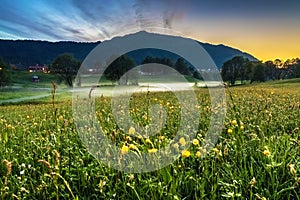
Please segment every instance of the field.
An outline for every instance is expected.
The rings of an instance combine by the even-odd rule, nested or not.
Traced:
[[[75,127],[72,110],[72,101],[70,93],[56,95],[54,100],[51,95],[41,99],[0,105],[0,199],[259,199],[263,200],[268,199],[300,199],[300,79],[282,81],[226,88],[226,95],[227,113],[221,134],[215,146],[208,152],[201,146],[205,141],[205,134],[209,125],[211,113],[216,111],[210,104],[208,89],[200,88],[196,90],[196,95],[199,102],[197,108],[201,114],[196,138],[185,138],[185,133],[181,133],[180,139],[172,144],[173,150],[178,152],[182,155],[171,164],[161,169],[146,173],[125,173],[106,166],[91,155],[82,142]],[[125,155],[132,151],[138,155],[142,152],[155,154],[158,150],[171,142],[178,127],[180,106],[172,93],[166,92],[149,92],[145,94],[135,95],[131,99],[130,114],[136,123],[145,126],[152,121],[148,111],[149,105],[158,104],[166,110],[168,118],[166,124],[156,135],[147,137],[142,133],[131,127],[124,129],[118,127],[115,123],[110,106],[111,97],[98,97],[95,101],[96,115],[104,132],[120,149],[120,154]],[[6,99],[11,94],[2,90],[1,99]],[[52,88],[48,84],[49,92]],[[120,115],[124,114],[120,108]]]

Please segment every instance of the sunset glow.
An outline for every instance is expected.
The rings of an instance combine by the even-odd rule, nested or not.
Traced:
[[[186,36],[202,42],[227,45],[251,54],[260,60],[286,59],[300,57],[300,15],[299,11],[300,1],[293,0],[285,1],[261,1],[255,0],[250,2],[233,0],[224,2],[225,1],[179,1],[173,0],[157,1],[134,0],[126,1],[86,1],[74,0],[60,1],[56,0],[50,1],[33,1],[29,4],[25,1],[19,0],[13,1],[3,0],[0,5],[0,39],[25,39],[59,41],[63,40],[82,41],[101,41],[117,36],[141,30],[149,30],[153,27],[172,30],[179,32]]]

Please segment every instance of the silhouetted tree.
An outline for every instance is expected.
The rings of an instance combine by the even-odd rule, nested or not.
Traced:
[[[50,70],[51,72],[59,75],[59,81],[64,81],[67,86],[72,87],[73,87],[73,80],[80,66],[80,62],[75,59],[71,54],[61,54],[53,61],[50,67]]]
[[[231,85],[234,85],[236,80],[241,79],[241,73],[243,73],[243,69],[244,65],[248,62],[248,59],[246,59],[242,56],[236,56],[232,58],[232,59],[225,62],[222,67],[221,74],[224,82],[225,81],[229,81]],[[243,74],[243,78],[244,80],[244,76]]]
[[[191,75],[191,71],[190,71],[186,62],[183,58],[178,58],[174,66],[174,67],[180,74],[185,75]]]
[[[11,77],[10,73],[8,69],[8,65],[4,62],[2,58],[0,56],[0,87],[6,86],[11,84]]]
[[[113,81],[118,81],[119,84],[125,84],[125,85],[129,84],[129,80],[133,81],[134,83],[132,84],[136,84],[137,82],[137,71],[132,69],[135,67],[135,62],[130,58],[124,55],[122,55],[113,61],[104,72],[105,77]],[[124,74],[124,79],[121,79],[121,78]]]
[[[143,60],[142,64],[146,64],[153,63],[162,64],[169,67],[174,68],[174,65],[170,59],[168,58],[163,57],[163,58],[156,57],[154,58],[150,56],[145,56],[147,57]],[[151,66],[152,68],[149,67],[149,65],[145,66],[142,66],[141,69],[142,72],[150,74],[166,74],[170,73],[171,70],[168,70],[168,68],[163,68],[158,65],[155,65]]]
[[[265,80],[265,67],[263,63],[260,62],[258,63],[254,66],[254,70],[253,75],[251,79],[251,83],[255,82],[253,81],[264,82]]]

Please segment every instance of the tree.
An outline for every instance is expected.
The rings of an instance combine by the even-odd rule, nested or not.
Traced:
[[[286,67],[285,66],[287,73],[287,77],[290,78],[300,78],[300,60],[299,58],[295,58],[291,60],[287,60],[285,63]]]
[[[223,81],[229,81],[231,85],[234,85],[236,80],[241,79],[241,76],[244,65],[248,62],[248,59],[246,59],[242,56],[236,56],[232,58],[232,59],[225,62],[222,67],[221,74]]]
[[[150,69],[149,65],[143,65],[145,64],[154,63],[161,64],[171,67],[169,68],[174,68],[174,64],[172,62],[170,58],[165,58],[167,57],[160,58],[158,57],[154,58],[150,56],[146,56],[144,60],[142,62],[141,71],[148,74],[166,74],[171,73],[171,71],[170,69],[166,67],[162,67],[158,65],[152,65]]]
[[[73,87],[73,80],[75,77],[80,66],[80,62],[76,60],[73,56],[74,55],[69,54],[65,53],[67,54],[62,54],[57,57],[52,63],[50,67],[50,71],[59,75],[59,79],[60,81],[64,81],[67,86],[72,87]]]
[[[191,75],[191,72],[190,72],[186,62],[183,58],[178,58],[174,66],[174,67],[180,74],[185,75]]]
[[[133,69],[135,66],[135,62],[130,58],[124,55],[122,55],[113,61],[104,72],[105,77],[113,81],[118,81],[118,84],[123,84],[128,85],[131,80],[132,84],[136,84],[137,82],[137,72]],[[123,77],[122,79],[120,78]]]
[[[255,64],[254,71],[253,75],[251,79],[251,83],[255,81],[262,82],[266,81],[265,80],[265,67],[263,63],[258,63],[256,66]]]
[[[0,58],[0,87],[6,86],[11,84],[11,79],[10,72],[9,72],[7,64],[6,65],[2,58]]]
[[[268,60],[270,61],[267,61],[263,64],[265,64],[265,71],[266,79],[269,80],[273,80],[277,79],[276,74],[278,69],[277,69],[275,64],[273,63],[275,62]]]
[[[294,64],[293,71],[291,77],[294,78],[300,78],[300,63],[299,63],[295,65]]]

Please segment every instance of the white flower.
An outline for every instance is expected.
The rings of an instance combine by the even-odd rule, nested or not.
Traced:
[[[23,171],[20,171],[20,175],[23,175],[25,172],[25,170],[21,170]]]
[[[30,163],[29,165],[28,163],[28,169],[32,168],[31,167]]]
[[[23,163],[22,162],[21,167],[26,167],[25,163]]]

